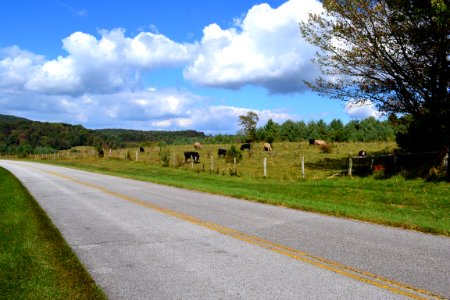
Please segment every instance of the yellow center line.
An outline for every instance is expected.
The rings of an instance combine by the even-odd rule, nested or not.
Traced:
[[[251,244],[255,245],[291,258],[300,261],[313,265],[326,270],[334,272],[359,281],[405,296],[415,299],[447,299],[427,290],[417,288],[385,278],[371,273],[360,270],[332,261],[319,257],[263,239],[259,237],[246,234],[242,232],[210,222],[176,211],[166,208],[113,191],[97,185],[86,182],[58,173],[46,170],[34,168],[53,175],[102,192],[121,199],[153,210],[194,224],[242,241]]]

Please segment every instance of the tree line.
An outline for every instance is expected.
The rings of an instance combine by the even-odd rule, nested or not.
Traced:
[[[361,120],[353,120],[345,124],[340,119],[333,119],[329,124],[322,120],[316,121],[312,120],[308,122],[287,120],[281,124],[276,123],[270,118],[264,126],[256,127],[260,117],[255,113],[250,111],[245,115],[239,116],[238,122],[241,127],[241,134],[249,140],[256,141],[263,141],[271,143],[275,141],[284,141],[297,142],[310,139],[319,139],[331,142],[363,142],[386,141],[394,141],[398,133],[404,130],[404,122],[403,118],[399,119],[394,116],[390,116],[387,120],[381,121],[371,117]]]
[[[192,130],[180,131],[142,131],[136,130],[114,129],[95,130],[87,129],[80,125],[74,125],[63,123],[54,123],[34,121],[19,117],[4,115],[0,115],[0,154],[17,154],[24,156],[31,154],[40,154],[53,153],[56,151],[69,149],[76,146],[93,146],[97,148],[107,147],[114,148],[120,148],[129,146],[142,145],[146,143],[159,142],[170,144],[177,142],[190,142],[196,139],[205,137],[204,133]]]
[[[73,125],[62,123],[56,123],[40,122],[12,116],[0,115],[0,154],[20,154],[25,156],[31,154],[52,153],[59,150],[65,150],[77,146],[93,146],[98,148],[109,147],[113,149],[134,146],[149,146],[153,144],[190,144],[196,141],[214,144],[227,144],[243,142],[248,138],[243,131],[233,135],[229,134],[208,135],[194,130],[176,131],[145,131],[121,129],[107,129],[95,130],[87,129],[80,125]],[[256,123],[251,123],[255,126],[252,140],[269,142],[284,141],[297,142],[306,140],[311,138],[337,142],[356,141],[364,142],[381,141],[391,141],[395,139],[396,130],[389,121],[380,121],[374,118],[370,118],[363,120],[353,120],[345,124],[340,120],[336,119],[328,123],[322,120],[305,122],[288,120],[280,124],[270,120],[264,125],[256,128]]]

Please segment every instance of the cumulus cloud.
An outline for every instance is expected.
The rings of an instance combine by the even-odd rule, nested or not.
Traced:
[[[381,117],[381,113],[377,110],[373,102],[369,100],[364,100],[366,101],[350,101],[346,104],[345,109],[345,111],[351,118],[356,119],[364,119],[369,117],[373,117],[377,118]]]
[[[3,51],[3,56],[0,62],[0,88],[8,86],[46,94],[70,94],[95,93],[111,93],[126,89],[132,89],[139,86],[141,74],[158,68],[178,66],[183,65],[190,61],[195,52],[196,44],[179,44],[160,34],[145,32],[140,33],[134,37],[126,37],[123,29],[115,29],[110,31],[100,31],[101,37],[98,39],[92,35],[80,32],[75,32],[63,40],[63,47],[67,52],[68,56],[60,56],[52,60],[45,60],[41,57],[22,50],[17,47],[9,48]]]
[[[199,85],[237,89],[245,85],[262,86],[272,93],[301,92],[305,87],[302,80],[309,80],[317,74],[310,60],[315,50],[300,39],[298,22],[305,19],[310,9],[317,11],[321,9],[321,4],[315,0],[291,0],[275,9],[266,4],[257,5],[250,9],[244,17],[235,21],[233,27],[224,29],[216,24],[205,26],[201,41],[190,43],[177,43],[155,30],[128,37],[123,29],[103,30],[96,35],[76,31],[61,41],[66,54],[52,59],[21,49],[17,46],[0,49],[0,112],[45,121],[60,121],[70,123],[80,123],[89,128],[121,127],[147,130],[154,129],[168,130],[195,129],[210,133],[235,133],[239,128],[237,122],[238,116],[245,114],[250,110],[257,113],[262,124],[272,119],[280,123],[295,117],[288,113],[212,104],[213,99],[207,99],[189,92],[168,89],[164,90],[145,88],[142,78],[145,74],[161,68],[184,68],[184,77]]]
[[[107,95],[97,94],[85,94],[80,96],[72,95],[45,95],[37,93],[1,93],[0,98],[0,105],[3,113],[26,117],[36,120],[42,120],[64,122],[75,124],[81,123],[88,128],[128,128],[144,130],[174,130],[195,129],[209,134],[226,133],[234,133],[238,131],[238,116],[246,114],[250,110],[256,112],[260,117],[260,123],[264,124],[270,118],[278,122],[283,122],[294,117],[288,113],[220,105],[220,106],[209,104],[211,100],[194,94],[175,90],[158,90],[150,89],[136,92],[124,91]]]
[[[283,93],[300,92],[306,89],[303,80],[312,80],[319,72],[317,68],[311,61],[316,49],[301,38],[299,30],[299,22],[308,18],[308,12],[314,12],[319,13],[322,9],[322,4],[315,0],[290,0],[277,8],[272,8],[267,4],[254,5],[242,20],[236,21],[234,27],[223,29],[218,24],[211,24],[205,27],[198,54],[194,61],[184,69],[184,77],[200,85],[236,89],[249,84],[265,87],[270,93]]]

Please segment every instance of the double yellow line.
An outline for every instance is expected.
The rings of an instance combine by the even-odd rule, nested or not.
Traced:
[[[107,189],[97,185],[86,182],[58,173],[46,170],[35,168],[36,169],[53,175],[102,192],[121,199],[188,222],[217,232],[222,234],[266,249],[289,257],[293,259],[307,263],[345,276],[395,293],[415,299],[446,299],[446,298],[426,290],[420,289],[360,270],[347,266],[291,248],[254,236],[250,235],[210,222],[205,221],[189,215],[169,209],[113,191]]]

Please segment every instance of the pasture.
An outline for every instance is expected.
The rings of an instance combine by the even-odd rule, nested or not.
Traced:
[[[138,152],[139,148],[113,150],[105,149],[105,158],[98,158],[93,148],[77,148],[54,155],[30,157],[34,160],[93,171],[184,188],[192,189],[282,206],[400,227],[450,236],[450,185],[445,182],[427,182],[422,179],[406,179],[400,176],[384,179],[371,175],[366,177],[348,176],[348,158],[363,149],[370,155],[390,153],[395,147],[395,143],[349,143],[335,144],[325,152],[317,146],[310,146],[307,141],[300,143],[274,143],[272,152],[263,151],[262,144],[255,144],[250,154],[247,149],[234,169],[234,159],[218,158],[217,152],[219,148],[230,149],[231,145],[203,145],[202,149],[195,150],[192,145],[145,147],[144,152]],[[200,155],[199,163],[185,162],[184,151],[197,151]],[[301,177],[301,157],[304,157],[305,178]],[[263,164],[266,158],[267,176],[263,177]]]
[[[273,150],[269,152],[264,151],[262,143],[254,143],[251,150],[242,150],[242,159],[235,164],[232,158],[218,157],[218,148],[229,150],[232,145],[228,144],[211,144],[203,145],[202,149],[194,149],[193,145],[162,146],[156,145],[149,147],[143,147],[146,152],[140,152],[139,147],[122,149],[104,149],[104,159],[126,160],[149,165],[165,166],[198,173],[207,172],[222,175],[235,175],[246,178],[264,178],[264,158],[266,158],[266,178],[291,181],[317,179],[322,179],[332,176],[346,176],[348,169],[348,157],[357,155],[360,150],[365,150],[369,156],[374,155],[391,153],[396,147],[395,142],[351,143],[337,143],[330,145],[328,150],[324,151],[317,145],[311,145],[307,141],[299,143],[282,142],[273,144]],[[60,159],[86,159],[98,157],[93,147],[76,147],[69,151],[62,151],[59,155]],[[197,151],[200,156],[199,162],[193,164],[189,161],[185,163],[184,151]],[[304,161],[304,177],[302,171],[302,156]],[[55,158],[55,155],[47,155],[48,158]],[[46,157],[35,156],[36,159],[41,159]],[[234,145],[239,150],[240,144]]]

